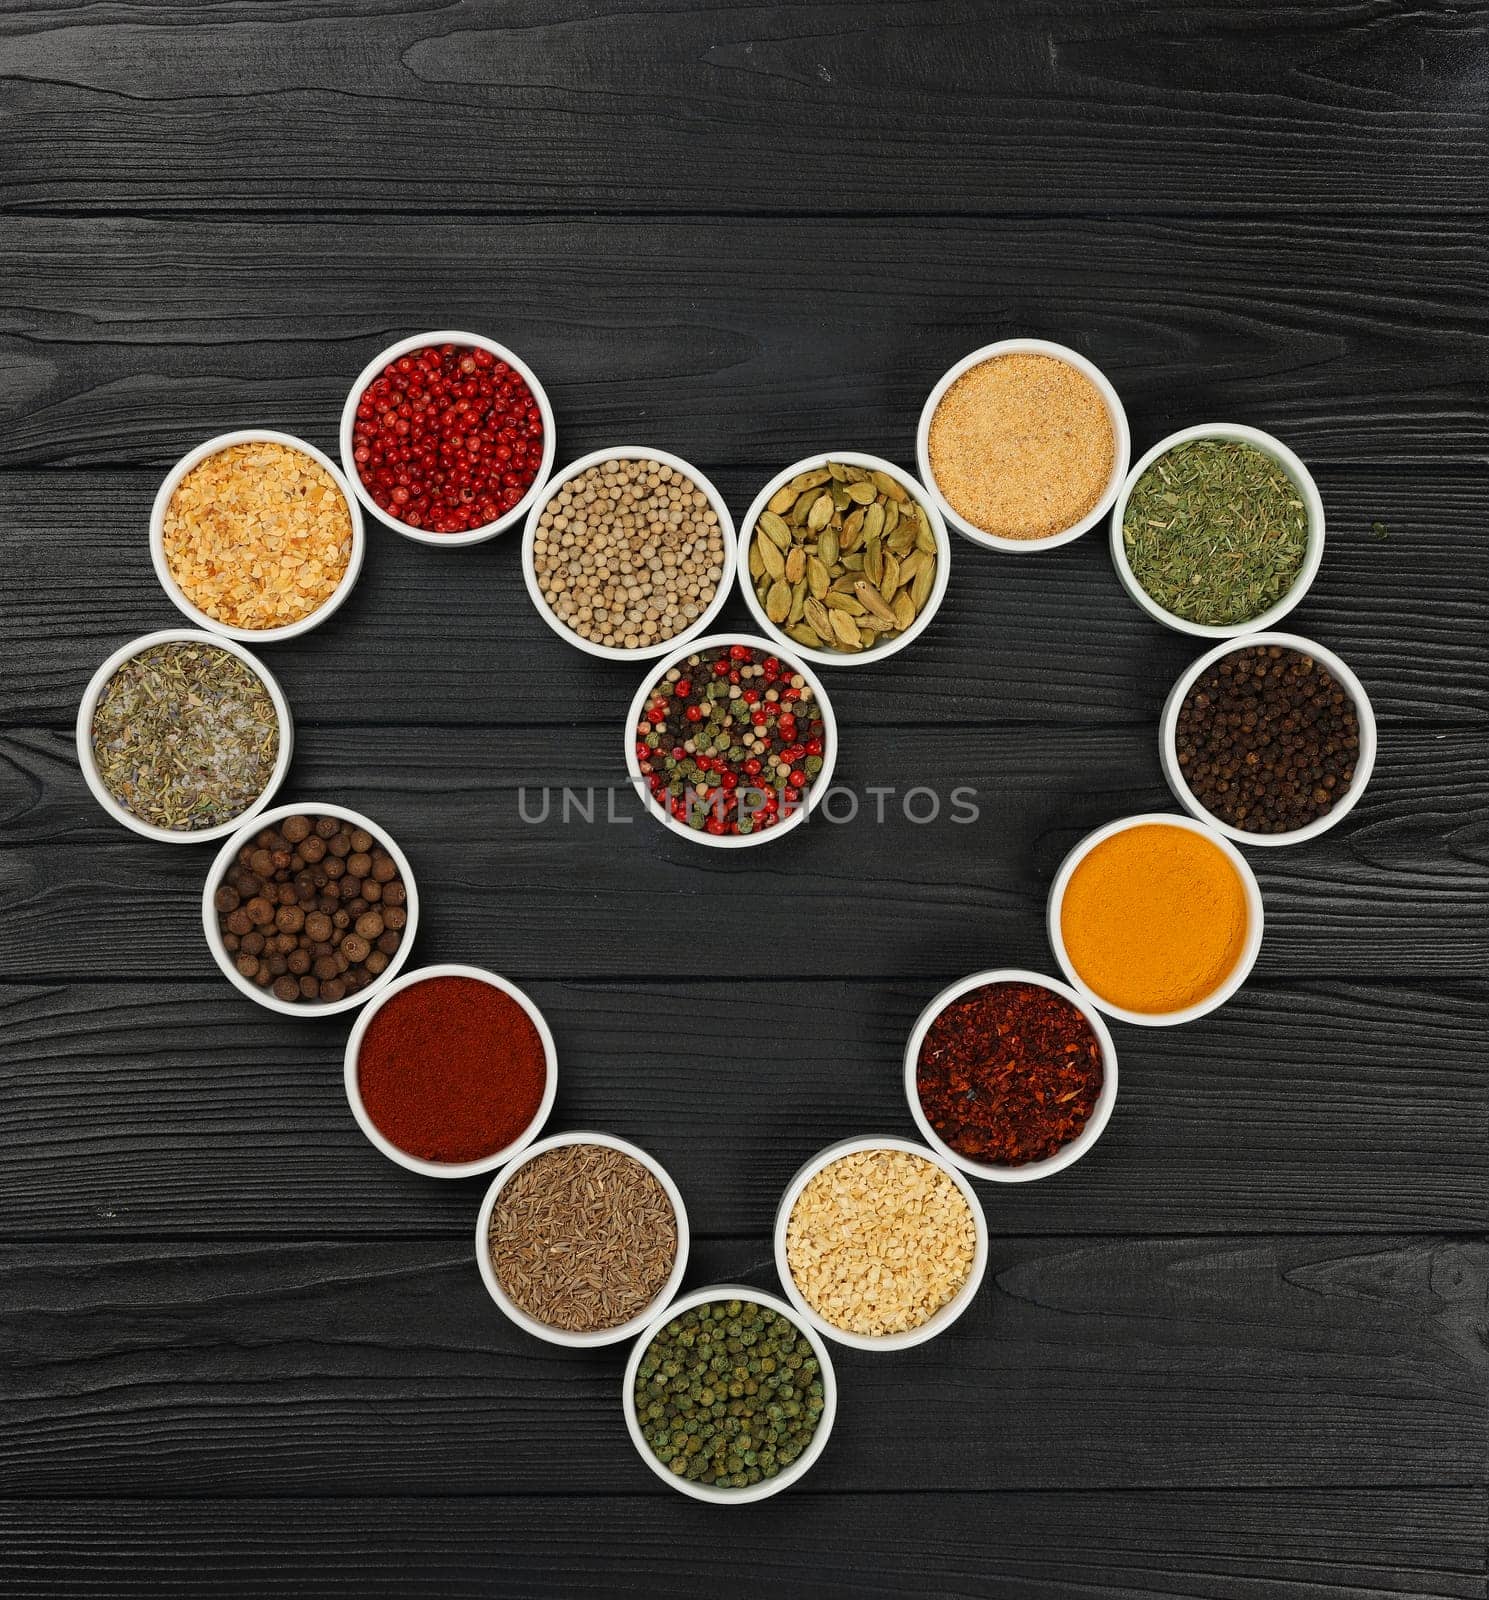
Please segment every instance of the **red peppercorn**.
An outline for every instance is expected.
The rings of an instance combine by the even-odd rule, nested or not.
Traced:
[[[517,505],[538,474],[543,456],[543,421],[535,396],[522,378],[486,351],[446,345],[410,353],[389,364],[358,399],[353,437],[353,460],[373,502],[408,526],[442,532],[465,532],[492,521]]]

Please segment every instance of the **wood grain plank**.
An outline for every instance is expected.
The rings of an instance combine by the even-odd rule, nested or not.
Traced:
[[[1078,1595],[1094,1600],[1180,1595],[1208,1600],[1356,1600],[1364,1594],[1434,1600],[1479,1600],[1483,1590],[1483,1494],[1459,1489],[1214,1492],[992,1493],[949,1496],[818,1494],[804,1486],[770,1506],[770,1539],[761,1540],[759,1518],[730,1518],[679,1497],[627,1494],[580,1503],[567,1497],[196,1501],[104,1500],[13,1501],[0,1506],[0,1573],[13,1600],[50,1600],[60,1587],[88,1596],[183,1595],[282,1596],[291,1573],[296,1595],[311,1597],[403,1596],[416,1591],[474,1600],[498,1591],[509,1600],[551,1600],[579,1593],[652,1597],[763,1593],[831,1600],[938,1595],[967,1600],[1041,1600]]]
[[[1397,218],[1375,211],[1363,218],[1107,218],[1096,237],[1085,219],[943,220],[922,227],[869,218],[646,219],[264,222],[12,218],[0,302],[0,464],[168,463],[204,436],[258,422],[332,443],[346,391],[363,364],[394,338],[423,329],[473,327],[501,337],[530,361],[554,398],[563,459],[648,432],[699,463],[782,464],[834,444],[906,457],[928,389],[966,351],[1005,334],[1044,334],[1086,351],[1111,374],[1142,440],[1218,414],[1272,428],[1311,462],[1445,462],[1481,453],[1488,408],[1489,277],[1476,218]]]
[[[79,10],[50,1],[9,7],[3,36],[6,86],[0,130],[9,158],[0,200],[12,208],[147,208],[193,217],[217,211],[668,210],[1088,210],[1323,211],[1387,204],[1428,214],[1480,207],[1485,176],[1482,103],[1469,87],[1489,45],[1483,8],[1264,3],[1240,12],[1219,2],[1111,8],[1089,0],[998,5],[995,17],[966,0],[864,4],[571,5],[545,0],[498,8],[406,3],[258,6],[241,0],[191,12],[108,3]]]
[[[837,1428],[813,1478],[820,1491],[906,1489],[1482,1486],[1484,1454],[1481,1334],[1489,1261],[1484,1242],[1336,1237],[1326,1239],[993,1241],[985,1290],[952,1331],[917,1349],[913,1363],[847,1350],[837,1364],[844,1396]],[[489,1303],[465,1244],[305,1242],[294,1245],[182,1244],[15,1246],[0,1252],[0,1303],[7,1305],[8,1381],[0,1402],[0,1494],[108,1496],[127,1480],[133,1494],[299,1494],[489,1493],[519,1483],[528,1493],[643,1492],[651,1486],[620,1418],[618,1353],[561,1351],[517,1332]],[[690,1281],[770,1280],[765,1242],[699,1245]]]
[[[388,829],[410,856],[421,892],[420,958],[480,958],[497,967],[574,977],[704,976],[778,977],[786,951],[802,976],[938,978],[1000,962],[1044,967],[1047,887],[1065,853],[1090,829],[1123,814],[1170,809],[1151,727],[1050,729],[862,728],[847,714],[830,811],[853,821],[813,820],[763,851],[717,853],[675,836],[639,812],[613,728],[466,730],[455,745],[446,729],[320,731],[298,743],[287,798],[351,803]],[[1482,805],[1489,751],[1479,734],[1401,732],[1387,740],[1365,799],[1339,827],[1302,847],[1254,853],[1268,913],[1259,976],[1477,977],[1489,955],[1489,822]],[[0,971],[13,978],[102,976],[161,979],[215,974],[199,925],[202,878],[214,856],[211,845],[163,848],[118,829],[108,839],[59,735],[30,735],[7,742],[5,813],[21,822],[36,807],[46,842],[0,852]],[[940,796],[936,822],[909,821],[904,800],[922,817]],[[591,811],[564,812],[565,786]],[[75,844],[63,813],[82,825]],[[722,950],[700,933],[726,934]]]
[[[1185,1233],[1489,1230],[1489,1084],[1482,1067],[1484,984],[1433,990],[1316,984],[1257,986],[1214,1019],[1189,1030],[1119,1030],[1121,1093],[1114,1121],[1090,1156],[1053,1182],[981,1190],[1001,1235]],[[481,1184],[427,1184],[384,1161],[354,1127],[341,1089],[345,1026],[253,1012],[209,984],[0,986],[0,1238],[464,1238]],[[795,1169],[827,1140],[873,1129],[914,1136],[899,1073],[905,1039],[938,981],[656,982],[625,984],[559,981],[540,970],[520,974],[554,1027],[562,1067],[552,1128],[599,1127],[651,1148],[681,1185],[696,1234],[738,1237],[762,1232]]]
[[[566,646],[536,615],[520,577],[520,549],[512,538],[458,552],[431,550],[376,530],[358,588],[332,620],[306,637],[265,648],[265,660],[282,679],[301,728],[377,722],[469,724],[595,721],[617,725],[641,676],[641,667],[600,662]],[[947,601],[922,641],[884,664],[829,673],[829,687],[850,729],[869,723],[1153,723],[1177,673],[1199,652],[1198,642],[1151,622],[1119,588],[1102,530],[1046,556],[999,557],[956,539]],[[1479,622],[1489,601],[1489,476],[1477,468],[1403,469],[1379,467],[1318,472],[1330,525],[1325,559],[1314,588],[1286,625],[1339,651],[1363,677],[1381,720],[1482,726],[1489,715],[1489,637]],[[0,638],[9,670],[0,675],[0,724],[46,722],[70,726],[85,685],[100,661],[130,637],[183,621],[161,592],[149,561],[145,530],[158,476],[142,471],[67,473],[0,470],[0,554],[9,582],[0,611]],[[743,516],[768,469],[724,468],[717,479],[736,515]],[[737,595],[726,613],[731,626],[749,622]]]

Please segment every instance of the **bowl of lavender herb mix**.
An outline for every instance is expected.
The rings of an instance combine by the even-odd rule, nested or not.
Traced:
[[[187,844],[222,838],[267,806],[287,773],[294,740],[289,705],[276,679],[256,657],[236,641],[204,632],[168,629],[136,638],[116,651],[96,671],[82,698],[75,729],[79,764],[93,796],[111,817],[139,834],[161,842]]]

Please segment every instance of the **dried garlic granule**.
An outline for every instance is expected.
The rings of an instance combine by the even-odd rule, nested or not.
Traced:
[[[1103,397],[1092,380],[1068,362],[1042,354],[1016,353],[989,359],[969,369],[948,388],[931,416],[927,451],[937,487],[954,510],[973,526],[1006,539],[1034,541],[1054,536],[1077,524],[1097,505],[1109,486],[1115,461],[1116,434]]]
[[[914,1153],[888,1148],[851,1153],[831,1163],[804,1185],[787,1222],[786,1251],[791,1276],[804,1299],[825,1320],[847,1332],[879,1337],[918,1328],[954,1297],[967,1280],[973,1266],[976,1234],[971,1208],[959,1188],[939,1166]]]
[[[170,573],[188,600],[210,617],[231,627],[271,629],[298,622],[320,608],[335,592],[347,570],[352,550],[352,521],[346,499],[326,468],[303,452],[270,440],[232,445],[202,460],[183,477],[170,499],[164,517],[163,546]]]

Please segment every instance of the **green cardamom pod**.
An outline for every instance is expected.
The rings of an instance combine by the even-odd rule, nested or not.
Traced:
[[[762,530],[784,551],[789,548],[792,542],[792,533],[790,528],[780,515],[767,509],[759,515],[757,526]]]
[[[757,535],[756,544],[765,571],[773,581],[784,577],[785,559],[781,549],[763,528]]]
[[[860,580],[855,586],[855,592],[860,602],[867,611],[887,624],[893,626],[896,620],[892,610],[878,589],[866,580]]]
[[[928,602],[935,580],[935,566],[929,565],[919,568],[908,592],[917,612]]]
[[[832,614],[832,620],[834,635],[840,646],[854,650],[862,648],[858,627],[853,619],[843,612],[834,610]]]

